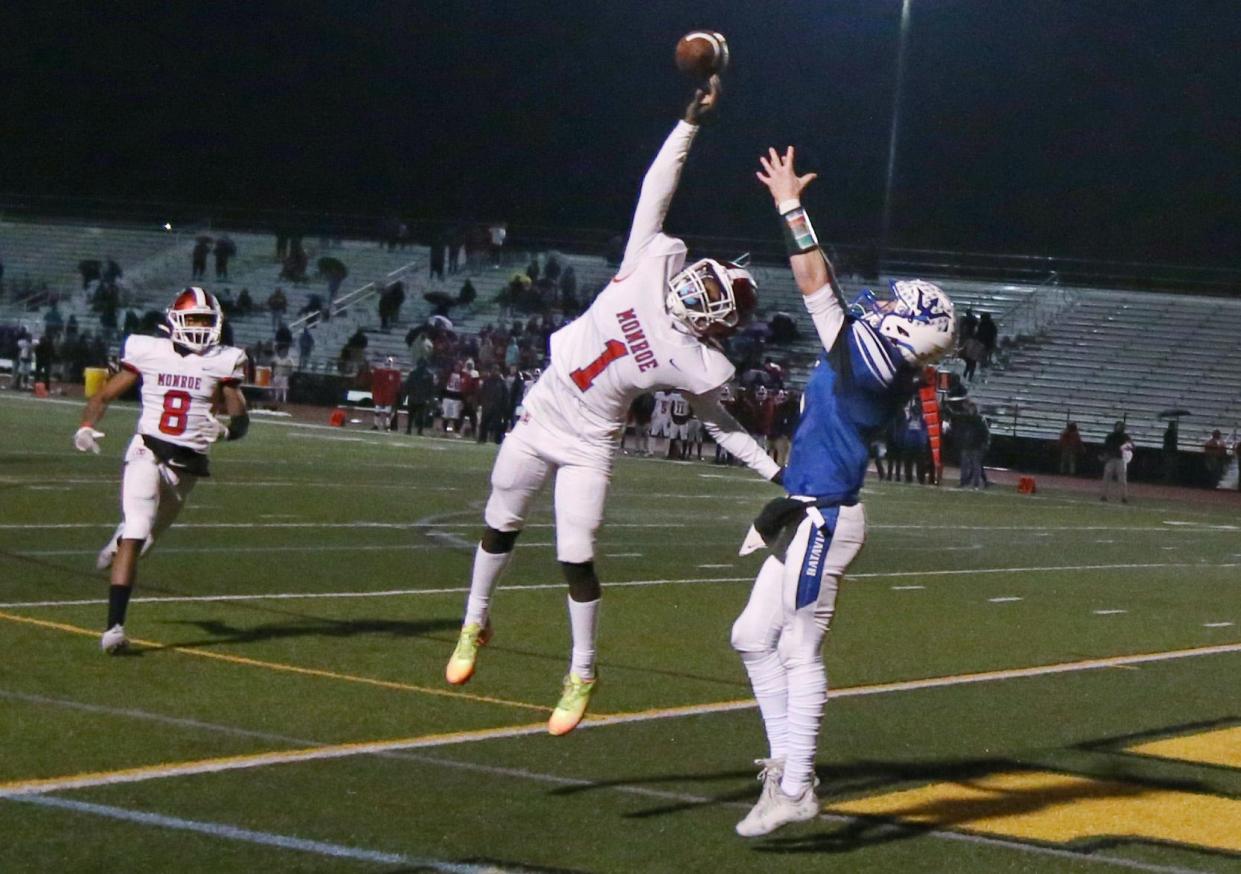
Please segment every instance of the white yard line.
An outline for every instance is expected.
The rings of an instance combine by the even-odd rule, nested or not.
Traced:
[[[848,580],[887,579],[1008,574],[1087,572],[1122,569],[1127,570],[1180,568],[1236,568],[1238,563],[1205,564],[1199,563],[1126,563],[1120,564],[1031,567],[957,569],[926,571],[902,571],[849,574]],[[448,587],[388,589],[376,591],[295,592],[192,596],[135,597],[132,602],[158,603],[191,602],[371,598],[468,593],[469,586]],[[669,578],[604,582],[605,587],[614,588],[733,583],[753,581],[753,575],[741,576],[701,578]],[[60,600],[50,599],[37,601],[17,601],[0,603],[0,609],[95,605],[107,602],[102,599],[80,599]],[[505,585],[503,591],[538,591],[563,588],[563,582],[541,584]]]

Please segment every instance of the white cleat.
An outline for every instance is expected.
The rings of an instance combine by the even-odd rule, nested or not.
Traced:
[[[759,800],[743,820],[736,824],[735,830],[741,837],[756,837],[768,834],[790,823],[809,821],[816,818],[820,811],[815,789],[816,780],[797,797],[791,797],[785,794],[780,787],[784,763],[781,759],[760,759],[755,762],[762,767],[758,778],[763,785]]]
[[[118,653],[128,647],[129,641],[125,634],[123,626],[118,624],[105,631],[101,638],[100,644],[102,652],[109,655]]]

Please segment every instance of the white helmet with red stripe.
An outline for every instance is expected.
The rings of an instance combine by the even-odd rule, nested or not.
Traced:
[[[167,317],[173,342],[198,354],[211,347],[218,344],[223,323],[222,309],[215,296],[199,287],[187,287],[177,294],[167,312]]]
[[[701,337],[722,337],[730,334],[751,315],[757,304],[756,283],[750,272],[737,263],[717,261],[713,259],[701,259],[670,278],[666,303],[667,311],[695,335]]]

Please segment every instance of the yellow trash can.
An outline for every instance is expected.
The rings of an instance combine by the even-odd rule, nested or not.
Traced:
[[[90,398],[100,390],[106,382],[108,373],[106,368],[92,367],[84,368],[85,397]]]

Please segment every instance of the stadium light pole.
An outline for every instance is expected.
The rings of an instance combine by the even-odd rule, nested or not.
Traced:
[[[880,264],[886,259],[891,227],[892,202],[905,73],[905,63],[911,8],[913,0],[902,0],[901,15],[899,29],[895,85],[890,127],[885,185],[882,214],[879,254]]]

